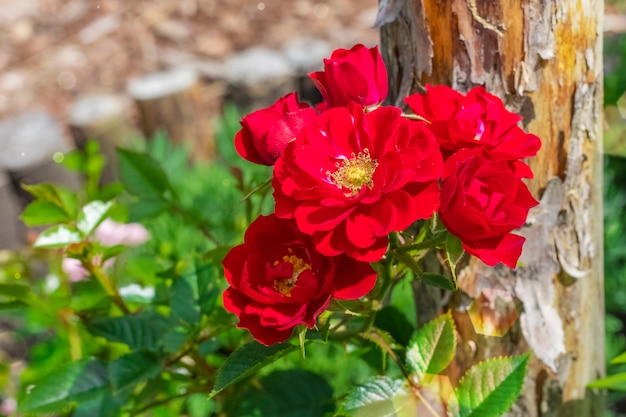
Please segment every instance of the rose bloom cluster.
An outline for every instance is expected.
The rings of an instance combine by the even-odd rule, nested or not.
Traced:
[[[426,93],[406,97],[406,103],[415,114],[406,116],[399,107],[382,105],[388,93],[387,71],[377,48],[356,45],[349,50],[338,49],[324,63],[324,70],[309,74],[325,101],[316,107],[300,102],[295,92],[288,94],[269,107],[254,112],[241,119],[242,129],[235,135],[235,148],[244,159],[254,163],[273,166],[274,215],[257,217],[245,234],[244,243],[232,249],[223,261],[229,286],[224,295],[224,307],[240,317],[239,327],[248,329],[259,342],[267,345],[285,341],[298,324],[313,328],[317,317],[328,307],[332,299],[357,299],[371,292],[377,277],[370,263],[380,261],[388,250],[389,233],[402,231],[418,220],[431,218],[437,212],[448,231],[460,239],[466,251],[492,266],[500,262],[514,268],[520,255],[524,238],[511,232],[524,224],[529,209],[537,204],[522,179],[532,177],[532,172],[520,159],[535,155],[540,147],[540,139],[524,132],[518,125],[521,117],[506,110],[501,100],[479,87],[464,95],[446,86],[427,87]]]

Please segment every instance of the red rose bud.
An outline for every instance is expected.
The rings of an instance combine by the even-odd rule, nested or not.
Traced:
[[[477,87],[473,89],[465,96],[447,86],[426,86],[426,94],[415,94],[408,97],[404,100],[415,113],[429,121],[429,129],[433,132],[442,148],[445,157],[449,157],[453,153],[461,149],[481,147],[488,151],[490,159],[515,160],[535,155],[541,146],[540,140],[537,136],[525,133],[517,124],[521,120],[520,116],[507,110],[499,98],[489,93],[482,87]]]
[[[369,263],[359,262],[344,255],[329,257],[323,255],[315,249],[309,236],[299,232],[293,220],[278,219],[275,215],[258,217],[246,231],[243,244],[233,248],[224,259],[225,276],[230,286],[223,295],[224,308],[237,315],[240,320],[238,327],[248,329],[256,340],[266,345],[282,342],[290,337],[295,326],[303,324],[310,328],[314,326],[317,318],[328,306],[332,298],[345,299],[357,299],[367,294],[374,286],[377,277]]]
[[[290,93],[276,101],[272,106],[258,110],[244,117],[241,121],[242,128],[235,136],[235,147],[240,156],[251,162],[264,165],[273,165],[276,159],[286,144],[293,140],[298,133],[308,122],[316,116],[316,111],[307,104],[298,101],[296,93]]]
[[[342,49],[335,50],[329,59],[324,59],[324,71],[314,72],[309,75],[324,98],[325,102],[320,108],[328,108],[346,106],[352,101],[364,107],[380,104],[385,100],[388,92],[388,82],[386,68],[377,47],[369,49],[360,43],[348,50]]]
[[[439,181],[442,171],[442,161],[439,148],[432,134],[424,128],[424,123],[409,120],[401,116],[401,109],[385,105],[367,113],[357,104],[353,103],[346,107],[331,108],[322,114],[287,147],[276,162],[273,181],[276,215],[282,218],[295,218],[299,229],[313,238],[317,250],[326,255],[332,256],[344,253],[360,261],[373,262],[380,260],[387,250],[389,232],[404,230],[417,220],[431,217],[439,203]]]
[[[509,232],[520,227],[525,223],[529,209],[538,204],[520,178],[528,176],[529,168],[519,161],[494,161],[487,158],[484,150],[478,148],[473,150],[461,150],[445,162],[439,211],[442,221],[448,230],[462,241],[464,249],[469,253],[478,257],[485,263],[491,266],[501,262],[514,269],[522,250],[524,238]]]

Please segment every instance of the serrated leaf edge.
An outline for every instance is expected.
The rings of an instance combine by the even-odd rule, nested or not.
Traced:
[[[454,392],[458,400],[459,396],[460,397],[458,393],[459,389],[463,384],[466,377],[472,369],[481,365],[503,359],[508,359],[519,358],[523,359],[521,363],[524,368],[524,374],[525,376],[528,368],[528,364],[530,357],[530,353],[524,353],[526,354],[507,356],[499,356],[492,358],[479,362],[466,371],[459,381],[458,385],[455,389]],[[523,385],[523,380],[522,383],[519,387],[518,392],[515,398],[510,405],[507,406],[507,410],[513,405],[519,396],[521,392]],[[460,417],[460,406],[459,408],[459,412],[456,417]],[[519,368],[515,368],[512,370],[516,370]]]

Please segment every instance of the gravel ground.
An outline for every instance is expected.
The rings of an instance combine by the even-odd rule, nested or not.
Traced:
[[[326,41],[333,47],[348,47],[357,42],[372,44],[378,43],[378,31],[370,29],[376,17],[377,0],[126,0],[0,0],[0,115],[0,119],[33,109],[47,110],[62,121],[66,120],[67,108],[78,95],[89,93],[123,93],[128,78],[169,67],[173,55],[176,59],[219,61],[249,47],[258,45],[280,50],[288,41],[301,37],[310,37]]]

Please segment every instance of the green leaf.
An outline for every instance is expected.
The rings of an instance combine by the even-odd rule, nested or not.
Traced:
[[[189,332],[184,329],[180,329],[174,328],[165,333],[163,337],[163,342],[165,351],[169,353],[175,353],[179,351],[186,342],[189,337]]]
[[[607,389],[618,391],[626,392],[626,373],[620,373],[611,375],[604,378],[593,381],[586,386],[590,388]]]
[[[454,283],[454,291],[458,288],[456,273],[456,269],[457,265],[463,256],[465,252],[463,248],[461,240],[455,236],[450,233],[446,237],[445,247],[446,253],[446,261],[449,265]]]
[[[217,414],[217,404],[213,401],[207,401],[206,395],[202,394],[193,394],[187,398],[187,405],[189,417],[203,417],[212,416]]]
[[[459,383],[456,393],[459,403],[459,412],[458,417],[498,417],[508,411],[520,394],[523,383],[529,356],[527,355],[497,358],[478,363],[467,371]]]
[[[112,202],[92,201],[83,207],[78,215],[77,224],[77,228],[86,236],[90,235],[94,230],[106,217],[107,213],[112,206]]]
[[[213,265],[209,264],[202,265],[198,262],[195,263],[195,271],[198,290],[198,304],[202,313],[208,315],[212,312],[218,299],[221,295],[221,291],[218,287],[217,284],[220,272]]]
[[[201,317],[200,309],[198,305],[198,287],[196,281],[186,276],[183,276],[174,282],[170,289],[170,293],[171,317],[188,325],[193,325],[199,322]]]
[[[356,387],[349,393],[342,407],[343,413],[350,417],[396,417],[403,407],[406,401],[410,399],[410,395],[405,385],[405,381],[401,379],[392,379],[385,376],[381,376],[369,380],[363,384]]]
[[[394,306],[387,306],[376,313],[374,325],[378,328],[387,332],[393,337],[393,339],[403,346],[407,346],[413,332],[413,326],[399,309]]]
[[[452,291],[456,291],[458,288],[456,281],[452,281],[446,277],[442,275],[434,273],[427,272],[420,275],[424,282],[435,287],[444,289]]]
[[[297,346],[286,343],[277,344],[269,346],[265,346],[257,342],[252,342],[241,347],[228,357],[217,373],[215,385],[213,390],[209,397],[210,398],[229,386],[253,374],[263,367],[281,357],[299,348]]]
[[[62,164],[67,170],[78,172],[82,172],[86,157],[83,151],[79,149],[75,149],[65,154],[63,159]]]
[[[155,217],[166,211],[169,207],[166,201],[159,197],[145,197],[129,206],[129,222],[136,222],[148,218]]]
[[[33,388],[25,396],[19,405],[19,412],[24,413],[50,413],[59,412],[63,410],[71,404],[70,397],[70,393],[78,377],[85,368],[87,361],[78,361],[66,365],[47,375],[46,377],[34,384]]]
[[[95,196],[96,200],[108,201],[113,199],[123,193],[124,189],[123,185],[118,182],[113,182],[102,186]]]
[[[167,328],[167,324],[164,318],[158,314],[149,312],[143,312],[137,315],[109,318],[97,318],[93,319],[87,323],[87,328],[93,335],[103,337],[110,341],[122,343],[126,344],[133,349],[139,349],[156,350],[161,341],[162,336]]]
[[[3,296],[20,300],[24,300],[29,295],[30,291],[30,287],[27,285],[19,283],[0,282],[0,296]]]
[[[6,302],[0,302],[0,311],[10,310],[17,309],[21,309],[29,306],[30,305],[22,301],[16,300],[12,301]]]
[[[451,265],[456,265],[461,259],[465,252],[463,248],[461,240],[452,234],[448,233],[445,244],[445,248],[448,260]]]
[[[99,391],[108,386],[109,382],[107,377],[106,368],[99,360],[91,360],[85,364],[85,366],[81,373],[78,375],[68,394],[70,399],[77,402],[87,401],[97,395]]]
[[[411,325],[413,329],[417,328],[417,311],[415,303],[413,287],[412,281],[413,275],[412,271],[407,271],[407,275],[398,281],[393,287],[390,298],[389,304],[397,308]]]
[[[334,411],[333,392],[327,381],[320,376],[312,372],[304,370],[284,370],[274,372],[260,379],[258,386],[252,385],[238,396],[234,411],[227,415],[234,417],[250,417],[254,416],[273,417],[322,417]]]
[[[32,185],[22,184],[22,188],[24,189],[32,195],[39,201],[52,203],[62,209],[67,215],[71,219],[75,218],[77,211],[77,196],[71,191],[63,187],[48,183],[41,183]]]
[[[67,225],[56,225],[44,230],[38,237],[33,245],[34,247],[45,248],[59,248],[67,246],[74,243],[79,243],[82,239],[80,234],[75,227]]]
[[[193,269],[179,277],[176,280],[170,289],[171,317],[189,325],[193,325],[199,322],[202,314],[208,315],[212,311],[221,292],[216,284],[218,280],[217,269],[210,264],[201,265],[198,261],[192,265]]]
[[[55,223],[67,222],[73,219],[60,207],[54,203],[47,201],[36,200],[29,204],[21,214],[20,217],[27,226],[36,226]]]
[[[415,373],[420,380],[427,374],[437,374],[444,370],[450,363],[454,355],[456,344],[455,327],[450,312],[431,321],[418,330],[411,339],[407,350],[406,359],[407,368],[411,373]]]
[[[69,307],[78,312],[102,310],[108,313],[111,303],[111,297],[107,294],[99,283],[89,280],[85,280],[72,283],[71,284],[72,295]]]
[[[626,352],[624,352],[611,360],[610,363],[611,364],[619,364],[626,363]]]
[[[72,417],[118,417],[121,407],[129,401],[122,395],[114,397],[110,390],[100,390],[97,394],[85,401],[79,403],[75,410],[73,412]]]
[[[131,193],[139,196],[152,197],[160,196],[170,189],[170,185],[164,170],[160,167],[159,163],[150,156],[146,154],[123,149],[117,150],[119,160],[120,172],[122,180],[127,190]]]
[[[137,386],[140,383],[157,376],[162,370],[162,365],[155,354],[147,351],[143,351],[139,350],[123,356],[109,363],[108,368],[108,372],[109,378],[113,387],[116,391],[120,391]]]

